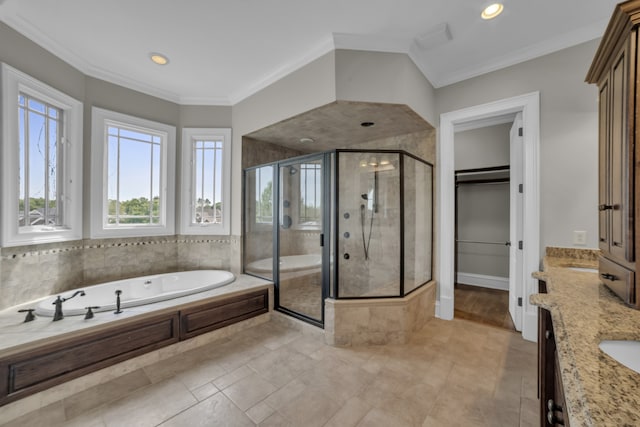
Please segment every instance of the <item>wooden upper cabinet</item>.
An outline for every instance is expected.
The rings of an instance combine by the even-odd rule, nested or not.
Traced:
[[[607,178],[609,171],[609,148],[610,144],[609,129],[610,106],[609,99],[609,75],[608,73],[599,85],[599,247],[603,252],[608,252],[610,248],[610,229],[609,225],[610,215],[607,207],[609,204],[609,182]]]
[[[588,74],[587,81],[598,84],[599,92],[599,246],[605,257],[610,258],[630,268],[634,268],[635,254],[635,230],[634,217],[635,203],[634,190],[635,168],[633,160],[635,156],[635,116],[636,94],[635,72],[637,57],[637,24],[633,23],[628,14],[630,9],[622,7],[631,3],[636,4],[640,13],[640,2],[635,0],[617,6]]]
[[[623,261],[633,261],[633,231],[629,220],[633,217],[633,194],[628,190],[634,186],[630,179],[628,160],[632,154],[629,149],[633,137],[629,135],[628,114],[630,109],[628,92],[630,88],[629,77],[629,43],[625,43],[616,56],[611,70],[610,87],[610,113],[609,124],[610,128],[609,161],[609,170],[605,178],[605,186],[608,179],[610,214],[610,244],[609,251],[613,257]]]
[[[587,82],[597,84],[599,91],[599,243],[603,260],[612,262],[632,273],[638,270],[635,249],[639,243],[640,233],[636,233],[635,217],[640,213],[640,197],[635,196],[636,188],[640,188],[640,173],[637,172],[636,159],[640,159],[637,150],[636,142],[639,130],[636,126],[640,119],[637,106],[639,93],[637,71],[639,66],[638,43],[638,29],[640,25],[640,0],[630,0],[617,5],[600,44],[586,78]],[[640,307],[635,298],[628,298],[624,301],[633,306]],[[613,277],[610,272],[605,272],[601,263],[600,273],[605,277]],[[638,283],[632,283],[633,289],[638,289]],[[627,292],[627,296],[636,294],[636,292]],[[620,280],[614,276],[613,281]],[[628,277],[639,277],[632,274]]]

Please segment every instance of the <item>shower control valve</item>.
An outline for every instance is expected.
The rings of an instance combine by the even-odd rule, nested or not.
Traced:
[[[350,259],[350,257],[349,253],[345,253],[343,256],[344,259],[346,260]]]

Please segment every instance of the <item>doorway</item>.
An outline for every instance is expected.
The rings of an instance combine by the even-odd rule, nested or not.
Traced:
[[[511,236],[511,224],[517,221],[511,219],[511,198],[513,193],[517,202],[518,193],[510,191],[511,187],[517,187],[519,179],[511,180],[512,171],[510,165],[511,144],[517,143],[510,136],[514,120],[513,115],[504,117],[504,123],[456,132],[455,137],[456,216],[454,316],[515,331],[516,310],[510,311],[510,278],[515,277],[510,272],[511,241],[518,241],[518,236]]]
[[[518,113],[522,113],[521,140],[521,150],[513,150],[512,155],[519,156],[519,182],[515,188],[522,188],[521,214],[516,224],[522,232],[521,237],[510,247],[510,251],[519,251],[519,256],[509,258],[516,260],[512,277],[510,265],[510,310],[513,314],[515,324],[526,340],[535,341],[537,333],[537,311],[528,302],[528,296],[536,292],[536,284],[530,273],[539,269],[539,201],[538,186],[539,118],[539,92],[529,94],[451,112],[441,115],[439,154],[440,169],[438,193],[440,202],[438,223],[440,251],[438,255],[440,296],[436,309],[438,316],[444,319],[454,319],[455,247],[455,218],[451,213],[455,211],[455,182],[454,143],[456,131],[486,126],[500,121],[504,124],[505,117],[513,117]],[[512,166],[515,159],[511,159]]]

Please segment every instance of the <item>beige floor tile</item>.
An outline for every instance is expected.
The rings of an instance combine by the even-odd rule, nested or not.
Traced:
[[[311,336],[301,335],[294,340],[287,344],[285,347],[296,351],[305,355],[309,356],[317,351],[324,346],[323,340],[317,337]]]
[[[191,390],[191,391],[194,396],[198,401],[202,401],[215,394],[220,390],[212,383],[210,382],[195,389]]]
[[[10,421],[3,419],[1,408],[0,411],[0,424],[4,427],[16,427],[37,426],[60,425],[65,421],[65,417],[64,406],[62,402],[57,402],[35,411],[29,413]]]
[[[311,370],[304,372],[299,378],[303,383],[317,392],[323,393],[328,396],[340,405],[360,393],[371,380],[373,376],[370,374],[357,368],[346,366],[340,366],[339,368],[331,370],[327,370],[317,367]]]
[[[539,399],[527,398],[526,397],[521,399],[520,416],[520,426],[540,426]]]
[[[339,409],[340,405],[328,397],[312,389],[308,388],[290,402],[277,411],[281,414],[295,426],[315,427],[324,425]]]
[[[280,348],[276,350],[255,358],[248,363],[248,366],[255,371],[262,377],[277,387],[281,387],[313,367],[313,359],[303,354],[288,348]]]
[[[532,378],[528,376],[522,376],[522,388],[520,392],[520,396],[532,399],[537,399],[537,377]]]
[[[357,425],[372,408],[367,402],[357,397],[355,397],[348,400],[338,411],[325,425],[324,427],[352,427]]]
[[[219,363],[213,360],[206,360],[196,365],[185,371],[181,372],[174,377],[184,384],[189,390],[193,390],[226,374],[227,372]]]
[[[106,427],[101,415],[101,409],[100,409],[85,413],[79,416],[64,422],[63,427]]]
[[[484,415],[483,406],[486,402],[484,400],[484,395],[476,389],[472,389],[466,388],[460,385],[451,384],[447,384],[440,392],[436,401],[429,414],[433,420],[437,420],[445,425],[458,426],[490,426],[487,422]]]
[[[290,421],[285,418],[277,412],[276,412],[259,424],[260,427],[297,427]]]
[[[273,414],[275,410],[263,401],[261,401],[249,409],[245,412],[248,417],[254,422],[258,425],[260,423]]]
[[[223,393],[238,406],[241,410],[245,411],[264,399],[270,394],[277,390],[275,386],[265,380],[257,374],[255,373],[244,378],[224,389]]]
[[[218,393],[178,414],[160,425],[162,427],[217,427],[247,427],[256,425],[222,393]]]
[[[308,386],[299,379],[295,379],[269,396],[263,401],[273,409],[278,410],[293,400],[303,392]]]
[[[179,382],[175,380],[167,380],[148,386],[106,406],[103,410],[102,417],[107,427],[119,427],[123,426],[134,427],[155,426],[197,403],[195,397]]]
[[[400,418],[392,414],[387,413],[381,410],[376,408],[369,411],[357,425],[357,427],[387,427],[391,426],[398,427],[409,427],[412,425],[407,423]]]
[[[67,419],[71,419],[83,413],[113,401],[140,388],[147,386],[151,383],[149,379],[142,369],[140,369],[112,380],[76,394],[68,398],[64,399],[65,414]]]
[[[246,377],[255,373],[253,370],[246,366],[242,366],[214,380],[213,383],[218,389],[223,390],[229,386],[242,379]]]

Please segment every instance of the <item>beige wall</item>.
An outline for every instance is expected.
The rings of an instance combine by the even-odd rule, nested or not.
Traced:
[[[242,162],[242,137],[254,131],[296,115],[329,103],[335,101],[335,61],[334,52],[330,52],[288,75],[280,80],[233,106],[233,141],[232,164],[232,234],[237,235],[241,234]]]
[[[496,125],[465,131],[455,133],[454,138],[454,152],[455,170],[501,166],[510,164],[510,150],[509,146],[511,123]]]
[[[27,73],[39,80],[69,95],[78,100],[84,100],[85,82],[85,76],[79,71],[15,31],[4,23],[0,22],[0,61],[4,62],[19,70]]]
[[[435,127],[438,122],[435,106],[435,95],[433,87],[409,57],[405,54],[347,50],[335,50],[336,99],[341,100],[386,103],[406,104],[425,119],[429,123]]]
[[[436,103],[439,114],[540,90],[540,155],[541,255],[546,246],[572,246],[572,230],[587,230],[587,247],[597,248],[597,155],[597,91],[595,86],[584,84],[584,78],[599,42],[596,40],[436,90]]]

